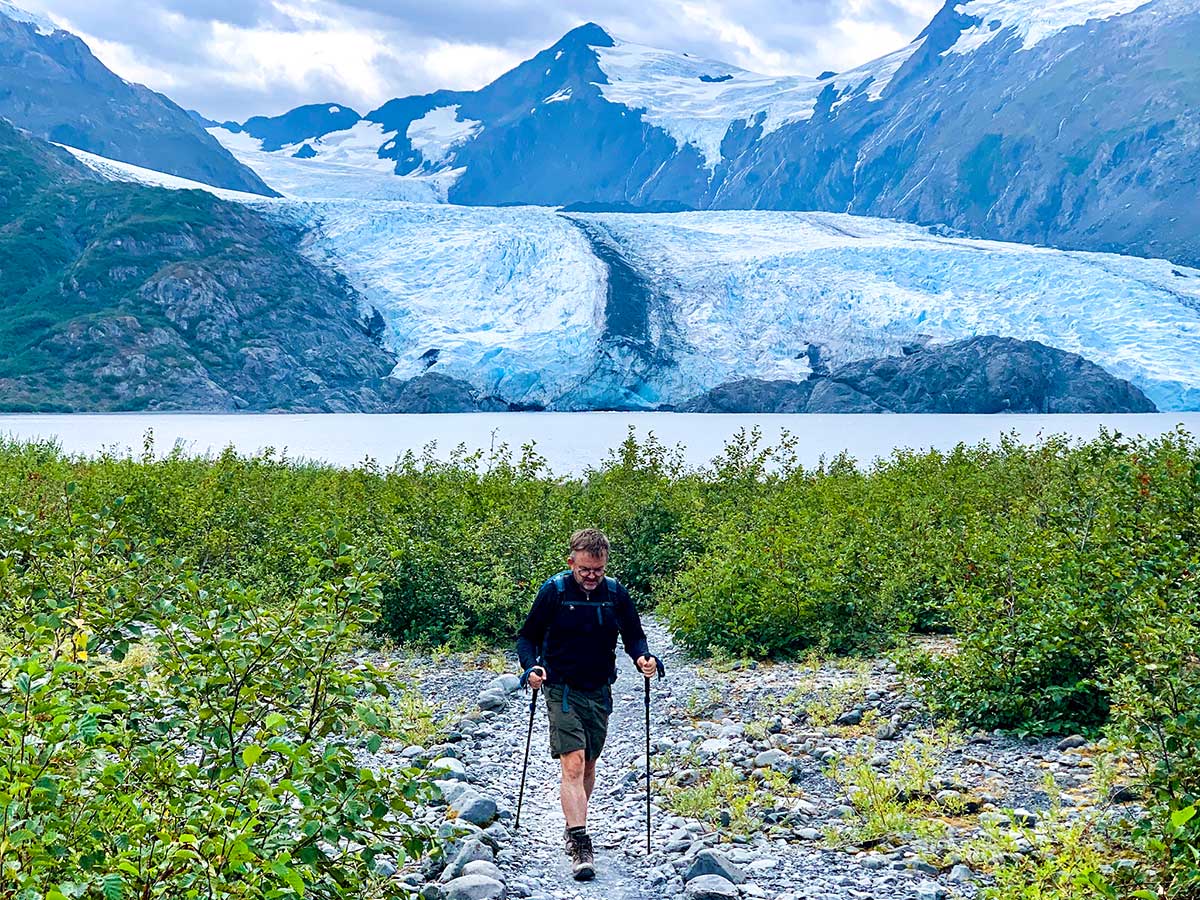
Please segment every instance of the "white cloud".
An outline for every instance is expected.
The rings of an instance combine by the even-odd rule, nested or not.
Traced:
[[[437,41],[420,54],[421,69],[426,74],[431,90],[442,88],[455,90],[474,89],[488,83],[504,72],[519,64],[525,58],[522,54],[504,49],[485,45],[453,43]]]

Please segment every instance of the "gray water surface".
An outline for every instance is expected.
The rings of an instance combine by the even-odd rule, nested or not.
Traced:
[[[971,444],[1013,433],[1030,443],[1042,435],[1063,434],[1085,439],[1096,436],[1102,428],[1128,435],[1156,436],[1181,426],[1194,435],[1200,433],[1200,413],[1133,415],[724,415],[594,412],[586,413],[491,413],[450,415],[282,414],[26,414],[0,415],[0,433],[24,439],[53,438],[69,453],[141,453],[146,432],[152,431],[156,454],[165,454],[178,443],[190,454],[216,454],[229,445],[247,455],[269,447],[290,457],[317,460],[348,467],[370,458],[386,468],[408,450],[419,453],[432,443],[436,457],[446,459],[461,443],[470,451],[507,445],[515,453],[531,441],[556,475],[578,474],[601,463],[626,437],[631,426],[640,440],[650,434],[668,446],[682,445],[685,463],[694,466],[707,465],[740,430],[759,427],[766,442],[776,443],[784,430],[797,438],[796,457],[807,467],[845,450],[862,464],[890,455],[895,448],[950,449],[961,442]]]

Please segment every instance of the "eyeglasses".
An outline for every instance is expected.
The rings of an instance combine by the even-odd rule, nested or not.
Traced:
[[[575,571],[585,578],[590,576],[597,577],[603,575],[606,569],[604,566],[597,568],[591,568],[576,566]]]

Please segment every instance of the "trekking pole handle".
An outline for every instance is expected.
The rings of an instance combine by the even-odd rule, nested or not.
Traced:
[[[546,675],[546,671],[544,667],[540,665],[534,665],[522,673],[520,677],[520,686],[524,688],[528,687],[529,676],[534,673],[539,673],[544,682]]]

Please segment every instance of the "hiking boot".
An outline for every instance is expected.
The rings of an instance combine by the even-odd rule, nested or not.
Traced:
[[[591,880],[595,875],[595,871],[593,847],[590,836],[585,834],[574,836],[568,835],[569,851],[573,868],[574,878],[579,881]]]

